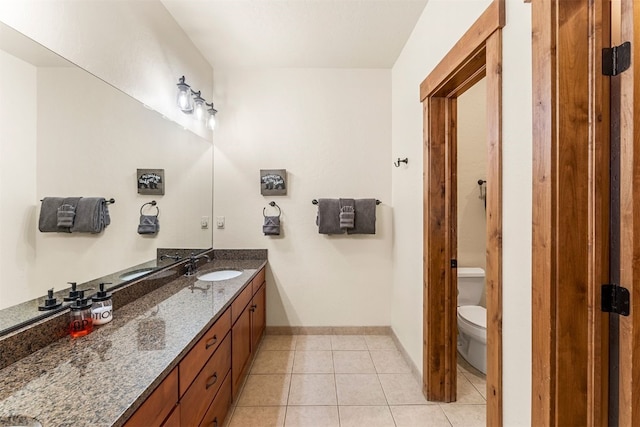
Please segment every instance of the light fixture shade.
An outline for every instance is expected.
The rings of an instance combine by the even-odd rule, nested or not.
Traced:
[[[214,107],[212,102],[211,104],[205,103],[209,107],[208,112],[208,116],[206,122],[207,129],[214,130],[216,126],[216,115],[217,111]]]
[[[177,87],[177,97],[176,102],[181,111],[188,114],[192,113],[194,109],[194,105],[193,100],[191,94],[191,90],[189,85],[185,83],[185,78],[183,75],[179,80]]]
[[[200,91],[196,92],[193,100],[194,106],[193,108],[196,119],[200,121],[204,121],[206,113],[205,99],[202,98]]]

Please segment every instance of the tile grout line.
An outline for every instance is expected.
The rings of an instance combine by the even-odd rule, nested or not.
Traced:
[[[387,408],[392,418],[393,424],[397,427],[397,423],[394,416],[393,417],[393,413],[391,410],[388,398],[383,386],[380,378],[380,374],[373,361],[373,358],[371,354],[371,350],[369,350],[369,356],[371,359],[374,366],[374,368],[376,372],[376,378],[377,378],[381,388],[383,392],[383,395],[385,398]]]
[[[337,378],[335,362],[333,344],[333,336],[331,336],[330,339],[331,354],[333,367],[334,385],[334,389],[336,400],[336,407],[338,414],[338,426],[340,427],[342,423],[341,424],[340,410],[340,406],[338,398],[337,385]]]

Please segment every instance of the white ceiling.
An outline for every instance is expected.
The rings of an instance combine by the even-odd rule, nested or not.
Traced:
[[[160,0],[214,68],[249,67],[391,68],[399,55],[428,0]]]

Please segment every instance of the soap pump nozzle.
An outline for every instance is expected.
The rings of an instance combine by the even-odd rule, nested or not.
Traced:
[[[52,288],[47,291],[47,296],[44,301],[44,304],[38,307],[39,312],[40,311],[45,311],[54,309],[60,307],[62,304],[62,302],[58,302],[56,298],[54,296],[54,289]]]
[[[75,282],[66,282],[71,285],[71,289],[68,296],[64,297],[64,301],[74,301],[78,298],[79,294],[80,291],[77,291],[77,283]]]
[[[92,298],[94,302],[96,301],[100,301],[104,300],[109,299],[111,298],[111,294],[108,293],[105,289],[105,285],[109,285],[113,283],[107,282],[104,283],[100,283],[99,286],[99,290]]]

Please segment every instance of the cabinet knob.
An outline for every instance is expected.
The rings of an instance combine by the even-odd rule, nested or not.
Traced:
[[[250,311],[255,312],[256,308],[257,310],[257,305],[255,304],[253,305],[251,305],[250,310]]]
[[[206,345],[206,349],[210,349],[209,348],[217,343],[217,335],[215,335],[208,341],[207,341]]]
[[[213,427],[218,427],[218,421],[216,416],[213,421]]]
[[[209,380],[206,385],[206,389],[208,389],[216,383],[218,378],[217,376],[217,372],[213,374],[213,375]]]

